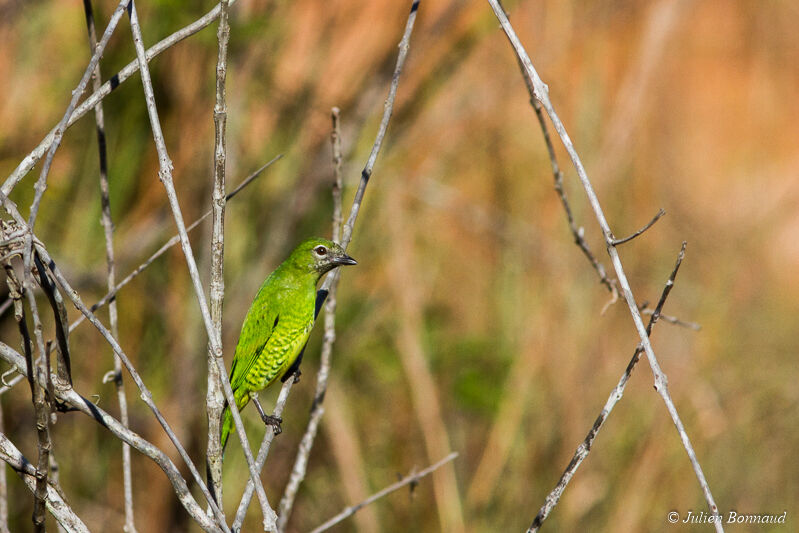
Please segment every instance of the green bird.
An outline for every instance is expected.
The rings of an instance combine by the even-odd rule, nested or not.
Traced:
[[[322,276],[338,266],[358,264],[337,243],[321,238],[310,238],[300,243],[291,254],[265,281],[256,295],[245,317],[237,344],[230,374],[230,382],[239,412],[253,399],[264,422],[275,426],[279,430],[280,419],[265,414],[257,400],[258,393],[294,368],[314,326],[317,294],[316,285]],[[221,444],[224,449],[233,427],[233,417],[229,405],[224,409],[221,436]]]

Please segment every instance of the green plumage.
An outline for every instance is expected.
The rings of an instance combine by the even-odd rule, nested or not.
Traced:
[[[284,375],[297,359],[309,337],[314,321],[317,283],[323,275],[338,266],[356,264],[339,245],[325,239],[311,238],[302,242],[292,253],[265,281],[256,295],[245,317],[237,344],[230,374],[230,381],[237,407],[240,411],[259,392]],[[228,405],[224,410],[221,440],[223,450],[233,429],[233,418]]]

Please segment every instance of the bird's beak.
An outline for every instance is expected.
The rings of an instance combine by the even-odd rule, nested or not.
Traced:
[[[342,266],[349,265],[356,265],[357,261],[351,257],[346,254],[341,254],[343,255],[338,256],[333,259],[333,264]]]

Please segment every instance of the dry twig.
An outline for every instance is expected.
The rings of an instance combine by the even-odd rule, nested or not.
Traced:
[[[643,350],[641,345],[639,344],[618,383],[609,396],[604,406],[584,440],[578,447],[556,486],[548,495],[544,504],[539,511],[527,533],[537,532],[552,510],[557,504],[563,492],[582,462],[590,452],[596,437],[616,404],[622,397],[627,383],[635,366],[639,360]],[[661,316],[661,311],[672,288],[685,253],[686,243],[683,243],[675,265],[665,285],[658,303],[651,316],[647,328],[647,334],[650,335],[655,324]]]
[[[213,224],[211,244],[212,263],[209,295],[211,319],[217,338],[222,339],[222,317],[224,294],[224,229],[226,166],[226,133],[227,111],[225,96],[225,87],[227,67],[227,49],[230,31],[228,20],[229,0],[222,0],[217,34],[218,44],[218,55],[216,71],[216,101],[214,109],[215,140],[213,190],[212,195],[212,213]],[[225,399],[220,372],[224,373],[225,368],[221,343],[217,349],[209,342],[208,349],[208,368],[206,404],[208,425],[207,456],[209,489],[220,504],[223,500],[222,493],[222,470],[223,452],[220,441],[220,424],[225,404]]]
[[[61,527],[70,533],[89,533],[89,530],[66,502],[53,484],[48,483],[45,487],[45,493],[44,504]],[[0,431],[0,458],[8,464],[20,477],[30,490],[36,491],[39,478],[37,471],[31,464],[4,434]],[[1,525],[0,530],[4,529]]]
[[[426,476],[445,464],[453,460],[458,456],[458,452],[452,452],[443,459],[419,472],[413,472],[397,482],[389,486],[374,494],[362,502],[345,509],[340,513],[319,526],[313,529],[311,533],[320,533],[329,529],[340,522],[356,513],[360,509],[389,494],[405,486],[409,485],[413,486],[418,483],[420,479]]]
[[[285,531],[299,487],[305,477],[309,458],[324,410],[323,404],[327,387],[331,365],[332,347],[335,340],[335,324],[336,296],[339,270],[330,274],[335,276],[325,303],[324,337],[321,350],[320,365],[317,375],[317,383],[308,423],[304,434],[299,445],[293,468],[279,505],[278,531]],[[331,140],[333,157],[334,179],[332,187],[333,205],[332,238],[333,242],[339,242],[342,222],[342,204],[341,195],[342,183],[341,166],[342,162],[339,117],[339,109],[335,107],[331,110],[332,126]]]
[[[666,376],[661,369],[650,342],[639,310],[634,298],[616,248],[613,241],[613,236],[598,199],[580,159],[564,126],[554,109],[548,97],[548,90],[533,66],[528,54],[519,40],[498,0],[488,0],[523,67],[523,73],[535,99],[542,104],[567,150],[599,224],[615,271],[622,295],[626,301],[654,376],[655,388],[662,398],[676,427],[712,514],[718,518],[718,510],[705,477],[684,427],[668,390],[668,384]],[[718,531],[724,531],[719,519],[713,523]]]
[[[175,190],[172,175],[172,164],[167,151],[160,123],[142,37],[134,0],[130,1],[130,20],[147,106],[153,136],[159,158],[159,178],[164,186],[178,231],[182,249],[193,285],[216,364],[219,370],[219,378],[222,384],[225,397],[229,405],[235,405],[233,393],[227,376],[222,357],[221,340],[214,328],[198,271]],[[237,409],[231,409],[237,433],[241,441],[262,510],[265,530],[270,531],[275,530],[276,515],[269,503],[261,482],[241,419]],[[200,482],[201,488],[220,523],[224,525],[224,517],[205,484]]]
[[[349,216],[343,230],[340,244],[345,251],[351,240],[354,225],[358,215],[366,188],[370,179],[376,159],[381,149],[393,109],[400,77],[409,50],[410,40],[418,9],[420,0],[413,0],[403,36],[400,42],[397,60],[387,98],[384,105],[384,111],[373,146],[364,168],[361,173],[361,179],[353,201]],[[242,498],[233,527],[240,526],[243,521],[251,496],[249,484]],[[337,277],[328,275],[322,285],[317,298],[317,302],[326,297]],[[259,459],[265,449],[264,461],[273,435],[268,427],[259,452]],[[287,385],[293,380],[287,380],[281,391],[281,395],[291,387]],[[275,413],[279,416],[276,406]]]
[[[96,91],[75,108],[63,128],[69,128],[79,119],[94,108],[98,103],[115,89],[139,70],[138,59],[134,59],[102,85],[99,91]],[[146,50],[146,61],[150,61],[164,51],[186,38],[196,33],[209,25],[219,17],[221,12],[221,5],[217,4],[213,9],[192,23],[171,34]],[[54,127],[45,137],[20,163],[8,177],[0,188],[0,192],[7,196],[53,145],[58,127]],[[233,4],[236,0],[231,0],[229,4]]]
[[[171,483],[180,502],[195,521],[205,532],[217,532],[221,529],[211,521],[193,498],[186,482],[175,465],[164,452],[134,432],[122,425],[119,421],[96,405],[80,395],[70,387],[65,389],[55,389],[55,399],[69,406],[73,410],[77,410],[89,416],[111,432],[115,436],[154,461],[164,472]],[[24,376],[28,376],[25,358],[5,343],[0,342],[0,358],[15,367],[17,372]],[[41,370],[37,368],[39,384],[46,378]]]
[[[101,219],[104,231],[107,266],[107,285],[109,291],[114,290],[116,271],[113,242],[114,227],[111,215],[104,116],[102,102],[98,102],[94,109],[99,158],[99,175],[102,212]],[[123,485],[125,516],[124,532],[129,533],[136,533],[133,510],[131,460],[130,445],[122,442]],[[113,380],[115,385],[120,411],[120,421],[125,427],[129,427],[127,402],[122,373],[122,365],[118,357],[114,356]],[[83,0],[91,54],[97,49],[96,33],[91,0]],[[118,319],[116,300],[109,303],[109,321],[112,334],[115,338],[119,338]],[[96,93],[102,85],[100,66],[98,62],[93,73],[93,89]]]

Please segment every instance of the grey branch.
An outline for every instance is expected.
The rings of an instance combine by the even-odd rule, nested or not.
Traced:
[[[221,340],[216,334],[190,243],[174,186],[172,174],[172,164],[167,151],[159,118],[140,27],[136,10],[135,1],[130,1],[130,17],[132,33],[140,70],[147,108],[154,140],[159,159],[159,178],[165,189],[180,238],[181,246],[188,268],[212,351],[216,354],[221,354]],[[276,514],[269,504],[256,468],[244,427],[237,409],[231,409],[236,429],[244,450],[251,476],[256,485],[256,491],[263,511],[264,529],[270,531],[275,530]],[[219,377],[222,383],[225,397],[229,405],[236,405],[222,357],[213,357],[219,369]],[[200,487],[208,500],[210,506],[220,523],[224,525],[224,516],[214,501],[206,485],[200,481]]]
[[[8,525],[8,490],[6,474],[6,468],[0,468],[0,533],[10,533]],[[0,434],[4,434],[5,430],[3,418],[2,406],[0,403]]]
[[[397,92],[400,77],[409,50],[410,40],[420,0],[413,0],[409,15],[406,23],[404,33],[399,45],[399,51],[396,65],[393,74],[380,125],[370,155],[362,172],[359,186],[356,192],[347,222],[344,226],[343,233],[340,244],[346,250],[351,240],[354,224],[358,215],[367,184],[371,176],[376,159],[381,149],[391,116]],[[241,524],[249,502],[248,489],[245,493],[239,506],[234,524],[234,531],[237,524]],[[328,275],[319,291],[323,295],[329,294],[332,285],[337,277]],[[260,449],[268,451],[267,438],[271,444],[271,433],[268,428]],[[236,417],[236,409],[231,411]],[[285,384],[281,396],[286,389]]]
[[[53,485],[48,483],[46,488],[44,504],[60,526],[70,533],[90,533],[86,526],[65,501]],[[4,434],[0,433],[0,459],[4,460],[19,476],[31,491],[35,491],[38,478],[36,470],[33,466]]]
[[[330,275],[335,276],[325,303],[324,337],[321,351],[320,366],[317,376],[317,383],[308,423],[304,434],[299,445],[293,468],[279,505],[278,531],[285,531],[299,487],[306,475],[308,461],[324,410],[323,404],[327,388],[331,364],[332,348],[335,341],[335,324],[336,296],[338,281],[337,270]],[[341,134],[339,120],[339,109],[335,106],[331,112],[332,124],[331,141],[333,157],[334,180],[332,186],[333,205],[332,238],[335,242],[339,242],[342,222],[342,201],[341,197],[342,179],[341,166],[342,162],[341,145]]]
[[[211,255],[212,263],[209,295],[210,299],[210,312],[216,336],[222,340],[222,323],[224,292],[224,227],[226,172],[226,132],[227,110],[225,98],[225,87],[227,67],[227,49],[230,31],[228,20],[228,0],[223,0],[221,7],[217,34],[218,44],[218,55],[216,71],[216,102],[214,108],[215,139],[213,189],[212,196],[212,215],[213,223],[211,243]],[[220,372],[225,369],[221,342],[216,349],[209,342],[208,349],[208,368],[206,404],[208,425],[207,456],[209,488],[219,504],[223,501],[222,490],[222,475],[223,453],[220,441],[220,423],[225,404],[225,399]]]
[[[180,235],[176,234],[163,245],[146,260],[138,266],[110,291],[89,309],[93,312],[103,307],[115,298],[118,291],[129,283],[174,245],[180,242]],[[239,184],[232,192],[227,194],[226,200],[229,200],[251,183],[255,179],[267,168],[282,157],[282,153],[274,158],[254,172]],[[212,214],[212,210],[208,210],[206,213],[197,219],[190,225],[186,229],[187,233],[195,229],[201,223]],[[85,320],[85,316],[81,315],[70,325],[69,330],[71,332],[81,323]]]
[[[236,512],[233,524],[231,529],[235,532],[240,532],[250,502],[254,491],[254,485],[251,478],[246,483],[245,489]],[[262,440],[256,459],[256,469],[260,472],[263,468],[275,435],[275,427],[267,424],[265,434]],[[274,416],[278,417],[282,416],[283,411],[295,379],[290,378],[285,380],[279,394],[273,414]]]
[[[70,127],[79,119],[94,108],[99,102],[130,77],[139,70],[138,60],[134,59],[102,85],[99,91],[96,91],[77,106],[65,125],[65,129]],[[214,8],[197,20],[163,39],[148,49],[146,55],[148,62],[167,49],[184,39],[198,32],[212,23],[219,17],[222,8],[218,3]],[[1,187],[0,191],[7,196],[13,189],[30,171],[49,149],[53,143],[58,127],[52,129],[33,151],[26,156],[8,177]],[[233,4],[236,0],[232,0],[229,4]]]
[[[151,459],[164,471],[181,503],[187,511],[203,530],[207,532],[216,532],[220,530],[206,515],[202,508],[197,504],[188,488],[186,481],[169,457],[162,451],[136,433],[125,427],[115,418],[79,394],[70,387],[63,389],[55,389],[55,395],[56,399],[85,414],[92,418],[118,438],[122,440]],[[27,376],[25,359],[8,345],[0,342],[0,358],[15,367],[20,374]]]
[[[151,393],[115,338],[93,313],[86,306],[82,301],[77,291],[69,284],[43,246],[35,237],[20,214],[15,204],[5,195],[0,194],[0,199],[5,209],[19,226],[25,230],[26,235],[30,236],[36,244],[36,251],[39,255],[56,282],[67,295],[79,311],[85,315],[112,347],[115,353],[122,361],[141,393],[140,397],[151,410],[179,453],[191,472],[195,480],[201,488],[212,509],[216,507],[196,468],[184,448],[160,411],[155,404]],[[228,531],[223,519],[220,523],[224,530]]]
[[[528,533],[537,532],[552,510],[557,504],[563,492],[580,465],[590,452],[596,437],[615,406],[622,397],[628,381],[636,364],[640,359],[642,348],[639,343],[628,365],[616,386],[611,392],[601,412],[597,417],[592,427],[583,441],[577,448],[569,464],[555,487],[547,496],[544,504],[539,511],[528,530]],[[650,335],[655,324],[661,316],[662,309],[672,288],[685,253],[686,243],[683,243],[673,270],[664,287],[659,301],[650,318],[647,328],[648,335]]]
[[[361,174],[361,179],[353,201],[349,216],[344,226],[340,245],[346,250],[351,240],[354,225],[360,209],[366,187],[371,176],[376,159],[382,147],[383,142],[393,110],[400,77],[408,52],[410,44],[410,39],[415,22],[420,0],[413,0],[403,36],[399,44],[399,52],[390,87],[388,96],[385,102],[383,114],[376,138],[366,164]],[[329,290],[334,278],[328,277],[322,286],[322,290]]]
[[[45,353],[42,331],[42,327],[33,291],[32,282],[21,283],[9,259],[10,254],[6,254],[4,264],[10,294],[14,302],[15,316],[22,341],[26,371],[34,410],[34,426],[37,432],[37,445],[38,459],[35,471],[34,506],[32,517],[35,532],[45,532],[45,508],[49,470],[49,454],[52,448],[49,431],[49,422],[50,408],[40,385],[52,389],[49,370],[49,351]],[[33,343],[28,329],[23,297],[27,298],[33,318],[36,343],[39,350],[38,365],[33,362]],[[8,224],[3,223],[3,241],[8,242],[6,231]],[[43,378],[37,383],[36,376]]]
[[[519,40],[498,0],[488,0],[523,67],[523,73],[536,99],[542,104],[567,150],[599,224],[615,271],[622,295],[627,303],[634,323],[654,376],[655,388],[661,396],[677,429],[711,512],[714,516],[718,517],[718,510],[705,477],[667,387],[667,378],[661,369],[648,337],[641,314],[636,303],[613,240],[612,233],[598,199],[581,161],[565,128],[554,109],[548,96],[548,90],[533,66],[528,54]],[[716,520],[714,524],[717,531],[724,531],[720,520]]]
[[[658,213],[644,226],[629,236],[621,239],[612,238],[611,243],[615,246],[628,242],[634,239],[642,234],[654,225],[660,218],[666,214],[663,209],[659,209]]]
[[[91,59],[76,89],[72,91],[72,97],[65,113],[55,129],[52,142],[48,149],[44,164],[41,171],[40,176],[35,185],[35,194],[31,206],[28,224],[32,233],[34,228],[39,206],[47,185],[47,177],[56,151],[60,143],[69,120],[74,111],[78,100],[82,95],[99,61],[108,42],[124,12],[128,0],[121,0],[111,17],[104,33],[100,41],[94,49]],[[26,268],[30,265],[29,258],[25,258]],[[30,254],[30,246],[27,247],[26,256]],[[3,190],[6,195],[11,192]]]
[[[413,487],[421,479],[445,464],[453,460],[458,456],[458,452],[453,452],[441,460],[419,472],[413,472],[405,477],[401,480],[385,488],[359,503],[345,509],[340,513],[319,526],[312,530],[311,533],[320,533],[328,529],[355,514],[358,510],[391,493],[405,486],[410,485]]]
[[[94,109],[96,131],[98,143],[99,165],[99,178],[102,210],[101,219],[104,232],[107,266],[107,285],[110,292],[116,285],[115,260],[113,242],[114,227],[111,214],[104,115],[102,103],[100,100]],[[123,442],[122,447],[123,484],[125,519],[124,532],[129,533],[136,533],[133,509],[131,458],[130,446]],[[120,421],[125,427],[129,427],[128,412],[121,363],[118,357],[114,356],[114,368],[113,375],[120,411]],[[87,25],[90,53],[94,53],[98,46],[91,0],[84,0],[84,8]],[[115,338],[119,338],[116,299],[109,303],[109,319],[111,332]],[[99,62],[95,68],[92,79],[94,92],[99,91],[102,83],[101,72]]]

